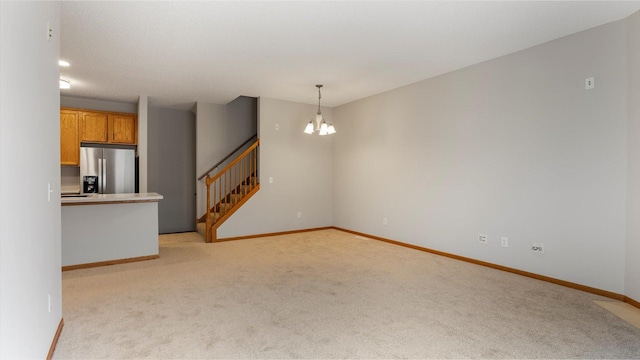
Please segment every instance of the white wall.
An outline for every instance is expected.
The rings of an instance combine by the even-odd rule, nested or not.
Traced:
[[[341,227],[619,293],[624,293],[625,219],[627,144],[627,86],[626,23],[619,21],[421,82],[334,108],[336,122],[340,127],[334,139],[334,225]],[[545,255],[533,254],[530,248],[537,242],[544,243]],[[595,90],[585,90],[585,78],[595,76]],[[479,232],[489,235],[488,245],[477,242]],[[500,247],[501,236],[509,237],[509,248]],[[382,217],[388,218],[388,226],[382,224]]]
[[[62,315],[61,296],[61,273],[59,129],[59,93],[58,84],[59,70],[57,62],[59,55],[59,2],[9,2],[1,1],[0,9],[0,155],[0,358],[7,359],[29,358],[42,360],[46,357]],[[47,21],[53,29],[53,37],[48,40],[46,34]],[[48,191],[47,182],[52,185],[51,201],[47,200]],[[49,311],[49,294],[51,298],[51,311]]]
[[[332,208],[332,136],[322,136],[303,134],[305,125],[317,112],[316,106],[264,98],[260,98],[258,106],[260,146],[260,179],[261,189],[218,229],[218,238],[269,233],[329,226],[333,225]],[[332,110],[323,108],[323,115],[332,120]],[[297,219],[297,212],[302,212],[302,219]],[[273,177],[273,183],[269,183],[269,177]],[[274,130],[277,123],[280,130]],[[339,125],[334,122],[340,132]]]
[[[625,295],[635,300],[640,301],[640,186],[640,11],[627,18],[628,69],[629,73],[628,78],[628,139],[629,143],[628,154],[628,178],[627,229]]]
[[[257,132],[255,107],[256,99],[242,96],[225,105],[221,105],[198,102],[196,106],[196,178],[200,176],[212,166],[223,158]],[[206,187],[203,180],[197,182],[196,188],[197,194],[197,212],[196,216],[200,216],[206,212]]]

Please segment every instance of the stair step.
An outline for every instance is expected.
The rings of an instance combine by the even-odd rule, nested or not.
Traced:
[[[244,186],[239,189],[234,190],[232,193],[233,195],[238,194],[243,196],[249,193],[253,187],[251,186]]]
[[[253,189],[254,186],[250,185],[245,185],[241,187],[237,191],[238,193],[242,193],[245,194],[249,192]]]
[[[245,181],[245,184],[248,186],[254,186],[258,183],[258,179],[256,177],[252,177]]]
[[[227,203],[234,204],[241,200],[243,196],[242,194],[230,194],[228,199],[223,199],[223,201],[221,201],[221,204],[223,204]]]
[[[204,222],[198,222],[196,228],[197,228],[197,232],[200,234],[204,237],[206,237],[206,223]]]

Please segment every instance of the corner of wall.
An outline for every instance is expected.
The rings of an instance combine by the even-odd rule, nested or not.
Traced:
[[[627,100],[628,132],[627,184],[626,242],[625,257],[625,295],[636,301],[640,301],[640,264],[637,260],[640,256],[640,224],[638,220],[640,216],[640,100],[640,51],[640,10],[626,18],[627,24],[627,34],[628,96]]]
[[[148,112],[149,108],[148,103],[148,95],[140,95],[138,103],[138,144],[137,148],[139,176],[139,193],[146,193],[148,188],[148,181],[147,177],[148,169],[148,127]]]

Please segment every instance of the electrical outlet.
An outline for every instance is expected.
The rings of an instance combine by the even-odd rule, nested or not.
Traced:
[[[585,79],[585,89],[589,90],[590,89],[594,89],[595,85],[595,82],[594,77],[590,77]]]
[[[388,225],[388,220],[386,217],[382,219],[383,225]]]
[[[269,183],[273,183],[274,182],[274,178],[273,177],[269,177],[268,180]]]
[[[506,248],[507,246],[508,248],[508,238],[506,237],[501,237],[501,246]]]
[[[544,244],[540,243],[534,243],[531,249],[533,253],[544,254]]]
[[[275,124],[275,130],[279,130],[279,124]]]
[[[486,244],[488,240],[488,236],[484,234],[479,234],[478,237],[478,242],[483,243],[485,243]]]
[[[302,218],[302,212],[297,212],[297,218],[300,219]]]

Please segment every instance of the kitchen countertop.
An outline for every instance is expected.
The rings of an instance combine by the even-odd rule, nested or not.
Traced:
[[[149,202],[156,202],[164,198],[163,196],[157,193],[126,193],[122,194],[95,194],[84,197],[78,196],[79,197],[67,196],[61,198],[61,206],[70,205],[92,205],[116,203],[126,203]]]

